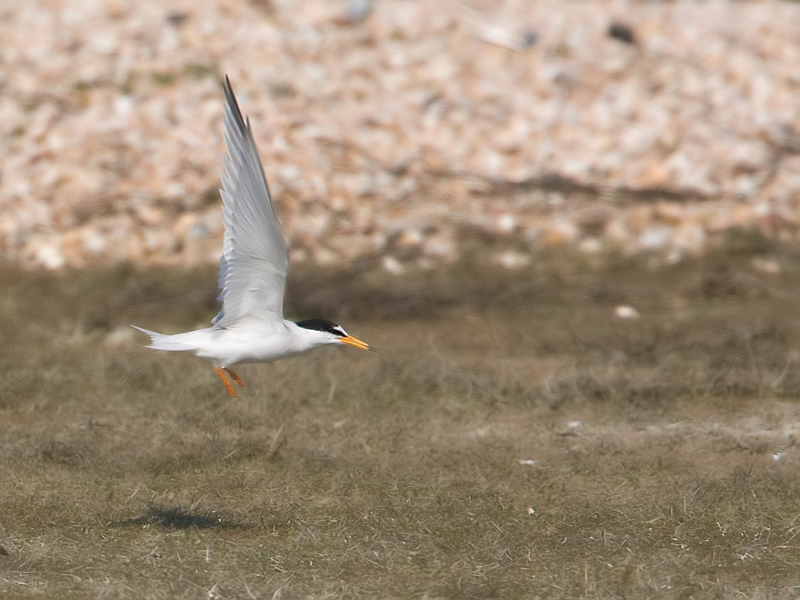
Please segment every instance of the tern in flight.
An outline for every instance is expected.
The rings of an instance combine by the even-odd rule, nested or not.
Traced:
[[[249,121],[243,117],[227,76],[224,87],[226,102],[224,117],[225,140],[228,156],[224,158],[221,195],[225,234],[218,278],[222,308],[213,320],[211,327],[173,335],[167,335],[132,326],[151,337],[150,348],[166,351],[187,352],[212,363],[230,395],[236,397],[236,392],[226,374],[237,384],[243,386],[244,382],[230,367],[237,364],[269,362],[327,345],[347,345],[362,349],[373,350],[368,344],[350,335],[339,325],[326,319],[311,319],[295,322],[283,319],[284,288],[289,264],[287,245],[273,205]]]

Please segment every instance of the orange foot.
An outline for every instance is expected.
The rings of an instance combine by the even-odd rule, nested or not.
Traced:
[[[219,375],[225,385],[227,390],[232,397],[236,398],[237,395],[232,385],[225,375],[225,371],[229,371],[220,366],[217,366],[216,369],[217,374]],[[239,378],[236,376],[235,380]]]
[[[243,387],[246,386],[244,382],[236,373],[229,369],[223,367],[224,371],[228,374],[235,383]]]

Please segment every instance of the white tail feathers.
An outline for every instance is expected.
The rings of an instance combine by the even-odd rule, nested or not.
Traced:
[[[130,326],[138,330],[151,337],[151,344],[149,348],[166,351],[189,351],[196,350],[196,347],[174,338],[180,338],[182,334],[174,335],[168,335],[155,332],[133,325]]]

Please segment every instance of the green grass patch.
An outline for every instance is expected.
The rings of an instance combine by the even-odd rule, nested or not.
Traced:
[[[91,273],[29,274],[6,268],[0,275],[0,307],[4,323],[0,360],[0,598],[659,598],[796,597],[800,589],[800,456],[795,448],[800,429],[797,299],[800,295],[800,269],[792,254],[775,254],[780,273],[765,274],[743,254],[651,271],[644,260],[611,259],[598,266],[565,257],[542,256],[529,270],[511,273],[461,264],[444,273],[389,277],[368,268],[335,274],[298,271],[286,299],[290,317],[331,317],[379,349],[377,354],[331,350],[239,370],[248,386],[231,401],[211,367],[188,356],[159,354],[140,347],[129,322],[170,333],[203,325],[216,312],[213,270],[143,272],[129,267]],[[627,321],[613,316],[617,305],[634,306],[641,318]]]

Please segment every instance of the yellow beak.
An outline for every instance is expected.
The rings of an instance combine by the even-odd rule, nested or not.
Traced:
[[[375,351],[375,349],[368,344],[350,335],[338,338],[339,342],[361,349]]]

